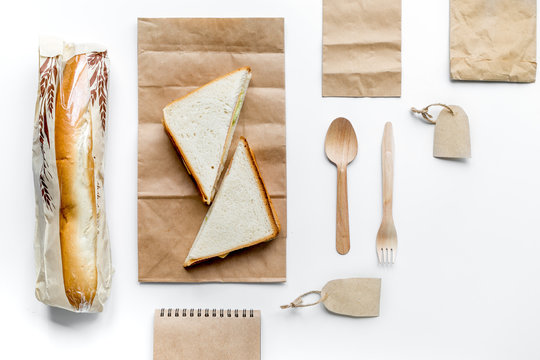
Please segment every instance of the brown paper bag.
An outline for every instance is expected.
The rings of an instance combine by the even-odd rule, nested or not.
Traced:
[[[191,309],[161,309],[155,311],[154,320],[154,360],[194,359],[215,360],[229,359],[242,360],[260,360],[261,337],[260,320],[260,311],[250,310]]]
[[[283,19],[199,19],[138,19],[139,128],[138,171],[138,251],[139,282],[271,282],[286,281],[286,165]],[[239,119],[231,149],[235,149],[239,136],[246,137],[254,151],[261,172],[282,226],[280,235],[272,241],[228,254],[226,258],[209,261],[185,270],[182,265],[208,209],[202,202],[197,189],[171,144],[161,124],[163,106],[207,82],[242,66],[250,66],[253,75]]]
[[[536,0],[450,0],[450,64],[451,78],[457,80],[502,81],[509,82],[534,82],[536,77]]]
[[[401,97],[401,0],[323,0],[323,59],[322,96],[367,97]]]

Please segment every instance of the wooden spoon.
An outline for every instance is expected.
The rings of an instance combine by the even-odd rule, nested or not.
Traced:
[[[347,180],[347,165],[354,160],[357,154],[358,145],[355,132],[350,122],[346,119],[341,117],[334,120],[331,124],[327,132],[325,142],[325,151],[328,159],[336,165],[338,171],[337,182],[337,197],[336,220],[336,249],[340,255],[347,254],[350,248],[349,222],[348,209]]]

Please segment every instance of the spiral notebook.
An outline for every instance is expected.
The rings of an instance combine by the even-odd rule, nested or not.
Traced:
[[[260,360],[260,311],[256,310],[197,309],[159,309],[155,311],[154,324],[154,360],[198,359],[203,360]]]

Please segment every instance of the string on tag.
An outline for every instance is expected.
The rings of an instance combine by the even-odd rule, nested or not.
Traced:
[[[326,299],[327,295],[321,295],[321,291],[317,290],[313,290],[315,291],[310,291],[303,294],[298,297],[290,303],[289,304],[280,306],[282,310],[283,309],[301,307],[307,307],[316,305],[322,302]],[[319,295],[319,299],[315,302],[307,304],[303,304],[303,299],[306,295],[307,296],[311,294],[315,294]]]
[[[428,122],[434,124],[437,122],[433,120],[433,116],[428,112],[430,107],[433,106],[441,106],[445,108],[453,115],[454,115],[454,111],[448,106],[444,104],[440,103],[435,103],[427,106],[420,110],[413,107],[411,109],[412,112],[416,113],[421,114],[424,119]]]

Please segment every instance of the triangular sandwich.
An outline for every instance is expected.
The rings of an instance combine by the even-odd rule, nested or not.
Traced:
[[[193,178],[206,204],[211,204],[215,194],[217,182],[223,169],[246,93],[251,77],[251,71],[249,67],[243,67],[221,77],[191,92],[185,96],[172,102],[163,109],[163,124],[168,135],[181,157],[189,173]]]
[[[280,225],[271,201],[259,172],[255,158],[246,140],[242,137],[237,147],[214,201],[209,209],[184,264],[184,268],[213,257],[224,257],[230,252],[271,240],[277,236],[280,230]]]

